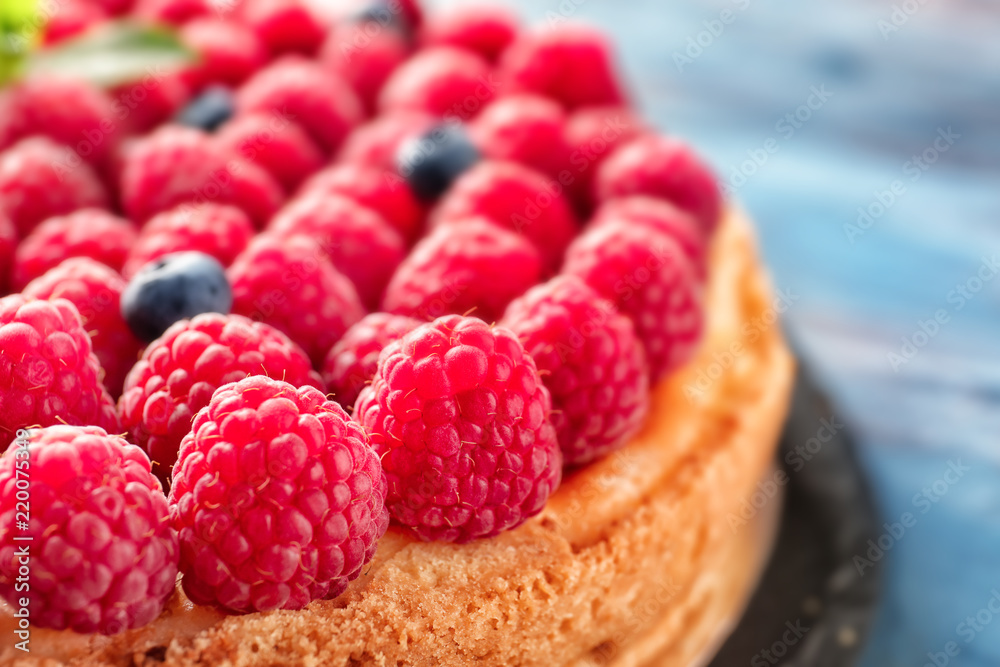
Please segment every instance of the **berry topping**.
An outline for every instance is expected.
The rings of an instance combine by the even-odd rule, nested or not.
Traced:
[[[180,537],[182,582],[186,595],[198,604],[210,604],[233,613],[303,608],[313,600],[337,597],[374,556],[376,545],[390,522],[384,504],[386,485],[378,457],[370,447],[367,435],[342,409],[313,387],[300,387],[263,377],[252,377],[220,388],[195,418],[192,431],[182,443],[169,498]]]
[[[616,312],[616,308],[575,276],[560,276],[529,290],[526,295],[511,303],[500,323],[514,332],[535,361],[545,385],[551,391],[553,408],[552,418],[566,465],[580,465],[622,446],[640,429],[649,408],[649,374],[643,348],[629,319]]]
[[[214,132],[229,120],[235,112],[235,105],[233,93],[228,87],[221,85],[212,85],[188,103],[177,115],[176,122],[180,125],[194,128],[209,132]]]
[[[159,482],[150,472],[150,461],[140,449],[98,427],[56,425],[27,431],[26,446],[16,445],[0,459],[0,593],[13,605],[29,607],[31,626],[84,633],[95,632],[111,635],[148,624],[158,616],[175,590],[179,553],[177,532],[171,527],[168,506]],[[19,502],[23,470],[30,470],[30,522],[26,531],[14,519],[27,502]],[[17,553],[30,544],[30,584],[24,587],[24,558]],[[19,603],[26,596],[28,605]]]
[[[594,205],[593,181],[598,167],[620,146],[648,131],[646,123],[627,108],[614,106],[583,107],[570,115],[566,126],[565,135],[570,152],[569,157],[573,179],[570,188],[577,207],[587,217]]]
[[[459,176],[475,164],[480,158],[479,150],[473,145],[461,124],[450,123],[437,126],[419,136],[408,141],[401,146],[397,160],[397,170],[407,181],[418,198],[427,201],[433,201],[440,197]]]
[[[326,33],[326,28],[312,12],[305,0],[244,0],[240,12],[240,19],[256,33],[258,37],[272,55],[295,53],[310,55],[314,54],[322,43]]]
[[[407,59],[411,51],[410,42],[401,31],[394,29],[384,29],[376,23],[364,21],[349,21],[336,26],[324,43],[318,59],[332,70],[338,73],[351,85],[363,105],[367,116],[375,113],[379,92],[394,70]]]
[[[269,58],[267,50],[255,33],[247,27],[235,22],[209,18],[201,18],[186,22],[179,33],[184,44],[199,55],[199,62],[183,74],[193,88],[199,90],[209,84],[222,84],[230,86],[238,86],[266,63]]]
[[[121,313],[133,333],[143,342],[151,342],[159,337],[174,323],[204,313],[228,313],[233,304],[233,294],[225,274],[225,268],[214,258],[196,250],[165,255],[140,268],[128,284],[121,296]]]
[[[517,17],[504,7],[494,6],[470,6],[459,7],[435,17],[434,21],[425,23],[420,34],[420,42],[424,47],[450,46],[467,50],[477,54],[493,64],[504,50],[512,43],[518,32]]]
[[[565,134],[566,116],[562,108],[554,101],[537,95],[520,94],[502,98],[489,105],[470,125],[470,132],[474,142],[487,158],[494,160],[507,160],[528,166],[557,179],[570,168],[570,151]]]
[[[7,295],[10,281],[10,275],[18,242],[17,231],[13,223],[5,213],[0,207],[0,296]]]
[[[390,345],[382,353],[372,385],[362,391],[354,413],[371,436],[373,445],[383,463],[389,487],[386,502],[393,519],[421,539],[461,542],[493,536],[517,526],[539,512],[560,481],[562,461],[555,432],[549,420],[550,399],[532,359],[511,331],[491,327],[479,319],[454,315],[426,323]]]
[[[234,157],[257,164],[281,184],[287,193],[292,193],[308,177],[322,167],[325,161],[323,153],[302,127],[290,120],[273,114],[258,113],[245,115],[224,125],[216,137],[217,146]]]
[[[484,60],[471,52],[450,47],[435,47],[422,50],[396,69],[383,87],[378,100],[378,107],[380,112],[404,109],[421,110],[449,120],[468,120],[497,95],[499,84],[493,76],[491,66]]]

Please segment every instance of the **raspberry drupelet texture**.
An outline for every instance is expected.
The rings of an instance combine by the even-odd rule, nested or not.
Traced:
[[[269,324],[281,331],[303,348],[315,366],[319,366],[329,350],[348,328],[363,317],[366,312],[351,281],[335,268],[322,248],[312,239],[303,236],[279,237],[270,234],[257,237],[226,271],[232,289],[233,299],[232,312]]]
[[[382,460],[388,483],[387,505],[394,520],[421,539],[462,542],[493,536],[516,527],[540,511],[561,480],[562,459],[550,419],[550,397],[539,377],[534,361],[510,331],[491,327],[477,318],[447,316],[419,327],[383,350],[373,384],[362,391],[354,413],[371,436],[373,445]]]
[[[323,166],[325,161],[323,153],[302,127],[293,121],[276,117],[271,113],[248,114],[230,121],[223,125],[216,136],[217,145],[235,158],[252,162],[268,172],[282,185],[286,193],[293,193],[303,181]]]
[[[195,19],[184,24],[179,33],[184,44],[199,56],[199,62],[183,74],[193,90],[199,90],[212,83],[237,86],[266,64],[270,55],[264,45],[255,33],[247,27],[235,22],[206,17]]]
[[[490,65],[479,56],[468,51],[451,47],[433,47],[421,51],[396,69],[383,87],[378,100],[378,110],[383,113],[395,110],[406,109],[425,111],[446,119],[469,120],[496,96],[500,83],[493,77]]]
[[[156,215],[145,224],[129,253],[122,272],[126,278],[131,278],[146,264],[167,254],[185,251],[198,251],[213,257],[224,266],[230,265],[249,243],[254,234],[253,223],[243,211],[232,206],[207,203],[199,205],[183,205]]]
[[[368,315],[351,327],[329,352],[322,367],[322,377],[332,395],[346,410],[351,411],[363,387],[373,379],[377,368],[379,355],[385,347],[421,324],[420,320],[406,316],[377,312]]]
[[[540,255],[528,240],[481,218],[471,218],[439,227],[417,244],[409,256],[402,262],[390,281],[383,302],[383,309],[388,312],[413,316],[425,321],[450,313],[466,314],[470,312],[491,323],[501,316],[508,303],[541,280],[542,266]]]
[[[12,221],[21,237],[27,236],[39,223],[53,216],[62,215],[87,207],[106,208],[109,202],[106,192],[97,175],[87,163],[75,163],[79,158],[67,147],[58,145],[43,137],[33,137],[22,141],[0,153],[0,207]]]
[[[629,319],[617,312],[613,304],[601,297],[577,277],[563,275],[533,288],[510,304],[500,324],[514,332],[535,361],[545,385],[551,391],[553,407],[552,419],[566,465],[580,465],[623,446],[641,427],[649,409],[649,373],[643,348]]]
[[[113,432],[119,432],[119,422],[112,399],[100,382],[100,364],[93,352],[90,337],[81,323],[80,314],[72,303],[63,299],[48,301],[30,299],[17,293],[0,299],[0,449],[4,449],[13,440],[18,429],[59,424],[99,426]]]
[[[485,157],[494,160],[505,160],[525,165],[554,178],[558,178],[571,167],[569,160],[570,150],[565,133],[567,118],[559,104],[547,98],[536,95],[520,94],[500,98],[488,106],[470,125],[470,135]]]
[[[112,397],[118,397],[121,393],[126,375],[137,362],[142,345],[129,328],[120,312],[120,299],[126,284],[119,274],[103,264],[86,257],[69,258],[29,283],[22,292],[25,296],[48,300],[59,298],[69,300],[79,310],[84,328],[91,335],[93,350],[104,371],[103,383]]]
[[[622,313],[630,317],[644,346],[650,369],[650,381],[654,382],[690,359],[700,341],[703,328],[703,289],[695,269],[676,240],[662,231],[624,221],[610,221],[586,231],[568,247],[562,273],[579,277],[603,297],[613,302]]]
[[[569,115],[565,130],[565,136],[570,151],[569,158],[573,180],[568,186],[582,219],[587,219],[595,204],[594,180],[598,167],[620,146],[649,131],[646,122],[630,109],[618,106],[583,107]]]
[[[518,32],[518,18],[506,8],[498,6],[470,6],[459,7],[435,17],[433,21],[424,24],[420,32],[419,41],[423,47],[448,46],[468,50],[480,56],[489,62],[495,63],[502,53],[514,40]]]
[[[28,597],[32,626],[110,635],[146,625],[157,618],[175,589],[179,555],[177,532],[171,526],[168,507],[161,486],[151,473],[149,460],[139,448],[100,428],[56,425],[28,431],[27,446],[14,446],[0,460],[0,592],[13,605],[22,597]],[[30,522],[27,532],[15,526],[16,511],[20,511],[17,495],[20,468],[30,470]],[[15,540],[30,535],[30,589],[17,586],[20,558],[15,551],[26,543]]]
[[[323,389],[322,380],[312,369],[308,358],[303,351],[283,334],[272,327],[237,315],[224,315],[211,313],[176,323],[160,338],[148,346],[126,380],[119,406],[123,426],[128,432],[130,441],[145,448],[154,464],[154,469],[162,480],[168,480],[182,438],[190,431],[192,419],[199,410],[208,404],[214,391],[222,385],[244,379],[250,375],[265,375],[286,381],[297,387],[308,385]]]
[[[15,257],[13,280],[14,288],[21,289],[31,281],[70,257],[87,257],[102,263],[117,272],[121,271],[130,250],[137,238],[137,231],[130,222],[101,209],[83,209],[71,214],[50,218],[35,228],[19,245]]]
[[[390,519],[384,505],[386,483],[378,457],[369,445],[368,436],[342,409],[313,387],[297,387],[258,375],[216,390],[209,405],[196,416],[191,433],[183,440],[169,498],[180,537],[182,581],[186,595],[198,604],[210,604],[232,613],[303,608],[313,600],[337,597],[372,558]]]

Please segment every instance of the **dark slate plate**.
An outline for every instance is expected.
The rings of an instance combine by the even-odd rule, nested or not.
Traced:
[[[869,540],[877,540],[880,522],[848,432],[834,416],[826,399],[806,375],[800,372],[790,415],[782,437],[780,459],[788,477],[782,526],[774,554],[739,626],[725,643],[710,667],[746,665],[753,667],[844,667],[857,664],[872,622],[880,592],[881,563],[862,564],[863,576],[854,557],[868,558]]]

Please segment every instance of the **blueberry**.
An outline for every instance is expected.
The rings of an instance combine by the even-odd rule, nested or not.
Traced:
[[[179,112],[175,120],[178,124],[201,129],[212,133],[233,116],[235,109],[234,95],[229,88],[220,85],[208,86],[198,97],[190,101],[186,107]]]
[[[413,38],[413,28],[401,8],[399,3],[391,0],[378,0],[371,3],[365,8],[353,16],[354,22],[360,24],[372,23],[376,24],[381,28],[388,28],[398,31],[408,38]]]
[[[130,329],[143,342],[151,342],[159,337],[175,322],[209,312],[229,314],[232,304],[232,291],[222,266],[216,259],[203,253],[191,251],[166,255],[143,266],[128,284],[121,297],[121,312]]]
[[[403,144],[397,155],[397,168],[401,176],[405,178],[416,195],[423,200],[432,201],[440,197],[458,177],[480,159],[480,153],[470,140],[462,125],[458,123],[446,123],[435,127],[421,135]]]

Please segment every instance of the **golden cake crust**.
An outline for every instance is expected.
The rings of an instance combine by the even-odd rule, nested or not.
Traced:
[[[10,638],[0,648],[0,664],[19,666],[196,665],[270,666],[593,665],[689,664],[701,655],[739,611],[760,566],[760,557],[742,555],[768,539],[767,532],[734,531],[726,519],[769,469],[788,404],[794,365],[777,325],[744,328],[771,308],[771,291],[760,267],[750,227],[738,212],[730,212],[713,240],[705,342],[693,362],[655,387],[648,424],[627,447],[568,476],[540,515],[510,533],[464,545],[416,542],[393,529],[381,540],[375,560],[341,598],[313,603],[306,610],[226,617],[211,609],[193,607],[179,592],[163,615],[149,626],[111,637],[32,629],[30,656],[14,649]],[[12,618],[0,617],[0,637],[14,638]],[[732,361],[718,362],[724,350]]]

